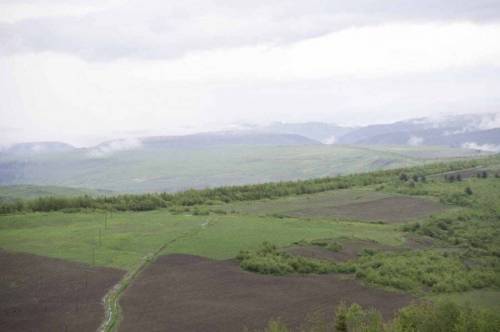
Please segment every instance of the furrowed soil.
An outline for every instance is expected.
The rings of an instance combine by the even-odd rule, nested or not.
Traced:
[[[319,246],[311,245],[302,246],[296,245],[284,249],[284,251],[292,255],[324,260],[328,260],[338,262],[343,262],[355,259],[366,249],[377,251],[383,251],[396,250],[396,248],[380,244],[374,241],[355,239],[350,239],[346,240],[339,240],[337,241],[342,247],[339,251],[333,251]]]
[[[270,318],[280,317],[284,322],[294,327],[299,327],[312,312],[327,317],[333,315],[334,307],[342,301],[358,303],[363,306],[376,308],[388,319],[397,309],[408,304],[413,299],[407,295],[366,287],[354,280],[342,278],[337,275],[315,275],[301,276],[297,275],[280,277],[255,274],[241,270],[235,261],[217,261],[190,255],[173,254],[161,257],[145,269],[123,295],[120,301],[124,316],[119,328],[119,332],[138,331],[222,331],[242,331],[245,327],[251,330],[264,328]]]
[[[353,203],[337,207],[333,209],[332,214],[338,217],[343,217],[351,219],[373,221],[381,221],[391,223],[396,223],[424,217],[446,210],[446,206],[437,202],[431,200],[413,197],[395,196],[367,202]]]
[[[102,300],[108,289],[118,282],[125,272],[117,269],[91,267],[87,265],[68,261],[22,253],[13,253],[0,250],[0,331],[45,331],[49,332],[58,331],[70,332],[75,331],[96,331],[104,317],[104,311]]]

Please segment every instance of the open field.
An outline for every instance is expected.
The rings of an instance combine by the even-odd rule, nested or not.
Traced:
[[[169,253],[186,253],[220,259],[233,258],[241,249],[254,249],[264,241],[285,245],[304,239],[308,240],[325,237],[359,237],[373,240],[391,245],[396,245],[402,242],[402,233],[395,226],[349,222],[341,222],[322,220],[305,221],[297,219],[284,219],[268,217],[230,215],[226,216],[213,215],[209,216],[174,215],[165,210],[147,212],[133,213],[128,212],[116,213],[108,217],[106,227],[104,213],[38,213],[6,216],[0,217],[0,247],[11,250],[67,259],[102,266],[130,269],[143,257],[159,248],[171,240],[194,230],[198,232],[173,244],[165,250]],[[99,242],[99,231],[102,237]]]
[[[118,282],[123,275],[124,271],[107,268],[95,268],[84,264],[23,253],[12,253],[0,250],[0,330],[12,332],[19,331],[95,331],[104,317],[104,309],[101,301],[108,289]]]
[[[442,212],[446,207],[432,199],[409,196],[405,196],[363,189],[346,189],[325,192],[311,195],[294,196],[270,200],[243,202],[234,203],[223,206],[226,211],[233,211],[250,214],[265,215],[278,215],[301,218],[333,218],[346,220],[379,221],[395,223],[426,217],[434,213]]]
[[[303,323],[307,315],[315,311],[329,317],[333,313],[335,305],[343,301],[359,303],[367,307],[375,307],[381,311],[386,318],[391,316],[395,310],[409,303],[412,298],[406,295],[365,287],[355,280],[343,279],[335,275],[313,276],[291,276],[283,277],[265,276],[242,271],[236,263],[229,261],[215,261],[195,256],[181,255],[170,255],[161,257],[144,271],[122,297],[121,302],[123,309],[124,319],[118,331],[163,331],[167,326],[169,331],[229,331],[243,331],[244,326],[251,329],[262,328],[271,317],[279,317],[291,326],[298,327]]]

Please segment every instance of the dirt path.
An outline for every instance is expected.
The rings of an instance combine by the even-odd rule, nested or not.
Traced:
[[[167,242],[157,249],[156,251],[145,256],[137,266],[127,273],[125,275],[104,297],[105,317],[104,321],[98,329],[97,332],[112,332],[117,330],[120,320],[122,317],[122,311],[119,302],[120,297],[123,293],[140,273],[142,271],[152,262],[156,260],[163,250],[177,241],[191,237],[196,235],[210,224],[210,220],[207,220],[197,228],[189,231]]]

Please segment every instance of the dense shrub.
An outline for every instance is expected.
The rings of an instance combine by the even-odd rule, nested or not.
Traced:
[[[382,253],[375,253],[371,255],[363,255],[357,260],[343,265],[352,267],[357,277],[371,283],[387,286],[408,291],[422,291],[428,289],[434,292],[457,292],[469,290],[475,288],[482,288],[495,285],[495,272],[490,269],[483,269],[477,268],[473,270],[467,268],[457,254],[452,254],[435,250],[427,250],[423,251],[417,251]]]
[[[240,263],[241,269],[263,274],[284,275],[292,273],[309,274],[309,273],[324,274],[334,271],[336,267],[334,263],[313,259],[290,255],[284,252],[279,251],[277,247],[265,241],[256,251],[241,251],[237,257]]]

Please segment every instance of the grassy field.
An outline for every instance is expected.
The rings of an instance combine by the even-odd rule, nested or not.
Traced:
[[[166,253],[174,252],[199,255],[219,259],[233,258],[241,249],[254,249],[264,241],[285,245],[304,239],[308,240],[323,237],[353,237],[371,239],[382,243],[394,245],[401,243],[403,234],[396,227],[385,225],[318,220],[306,222],[298,219],[286,219],[252,216],[207,216],[173,215],[164,210],[135,213],[113,213],[107,220],[107,228],[105,228],[105,215],[101,213],[40,213],[0,217],[0,247],[8,250],[26,252],[78,261],[97,265],[128,269],[134,266],[140,259],[174,239],[181,238],[167,247]]]

